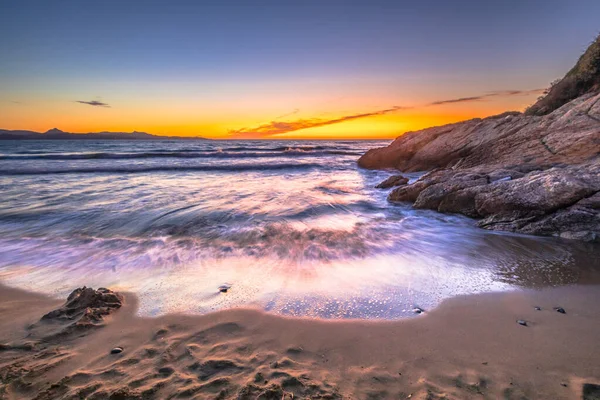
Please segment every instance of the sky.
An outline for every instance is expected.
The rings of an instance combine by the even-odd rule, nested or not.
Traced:
[[[45,131],[55,127],[68,132],[141,131],[163,135],[200,136],[221,139],[258,139],[393,138],[407,131],[514,110],[521,111],[534,102],[551,81],[564,75],[600,31],[600,0],[471,0],[267,1],[259,0],[225,1],[59,1],[0,0],[0,128]]]

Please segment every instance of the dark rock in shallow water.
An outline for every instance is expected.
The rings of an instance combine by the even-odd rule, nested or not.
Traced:
[[[409,180],[409,179],[401,175],[393,175],[388,178],[382,182],[378,184],[375,188],[385,189],[397,186],[401,186],[407,184]]]
[[[517,320],[517,323],[520,325],[524,326],[528,326],[527,322],[523,320]]]
[[[419,307],[415,307],[413,310],[414,313],[419,314],[424,313],[425,311],[425,310]]]
[[[566,314],[566,310],[565,312],[564,308],[560,307],[554,307],[553,309],[558,312],[564,314]]]
[[[123,352],[123,348],[121,347],[116,347],[112,349],[110,353],[113,354],[118,354]]]
[[[481,228],[547,236],[559,236],[563,238],[590,241],[600,241],[600,159],[596,158],[589,163],[531,172],[518,178],[505,181],[490,183],[492,174],[481,168],[456,170],[448,169],[438,169],[424,175],[414,183],[396,188],[389,193],[388,200],[392,202],[412,202],[415,208],[430,209],[447,213],[459,213],[471,217],[480,219],[477,224]]]

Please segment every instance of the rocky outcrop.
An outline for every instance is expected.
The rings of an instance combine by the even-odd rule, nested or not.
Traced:
[[[422,171],[445,167],[459,169],[486,166],[490,169],[516,169],[524,171],[550,167],[562,164],[577,164],[589,161],[600,153],[600,93],[583,95],[546,116],[530,116],[512,112],[482,119],[475,119],[463,122],[406,133],[398,138],[387,147],[369,150],[358,161],[359,166],[370,169],[382,169],[391,168],[403,171]]]
[[[400,186],[407,184],[409,181],[409,179],[401,175],[393,175],[383,181],[379,184],[375,186],[376,188],[385,189],[393,187]]]
[[[66,302],[63,306],[44,315],[39,322],[31,326],[30,330],[47,340],[60,336],[65,336],[74,333],[101,326],[105,317],[121,307],[123,303],[123,296],[106,288],[100,288],[96,290],[84,286],[84,287],[76,289],[69,295]]]
[[[403,135],[385,148],[371,150],[359,159],[359,165],[366,168],[393,168],[405,171],[433,170],[414,183],[397,188],[389,196],[389,201],[405,201],[414,203],[415,207],[450,213],[460,213],[470,217],[483,219],[477,223],[483,228],[595,241],[600,238],[600,220],[598,202],[600,183],[600,93],[585,95],[542,117],[510,113],[499,116],[428,129]]]
[[[395,169],[406,172],[419,171],[431,171],[412,184],[399,187],[391,192],[388,199],[393,202],[411,202],[415,207],[460,214],[479,219],[478,224],[482,228],[594,241],[600,240],[600,35],[590,46],[574,67],[525,113],[514,112],[406,133],[395,140],[387,147],[370,150],[357,160],[360,167],[371,169]]]
[[[478,224],[481,228],[593,241],[600,241],[600,162],[579,165],[559,167],[524,174],[518,171],[498,170],[489,173],[480,168],[458,170],[442,169],[430,172],[412,184],[394,189],[387,198],[393,202],[409,201],[413,203],[415,208],[433,209],[440,212],[459,213],[475,218],[479,218]]]

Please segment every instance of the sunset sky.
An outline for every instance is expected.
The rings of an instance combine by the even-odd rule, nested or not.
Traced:
[[[44,131],[56,127],[68,132],[117,131],[144,131],[155,134],[201,136],[215,138],[392,138],[405,131],[512,110],[522,110],[536,100],[541,90],[568,70],[599,31],[600,0],[403,1],[160,1],[0,1],[0,128]]]

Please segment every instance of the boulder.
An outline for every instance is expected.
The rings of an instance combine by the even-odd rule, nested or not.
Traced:
[[[69,295],[66,302],[63,306],[44,315],[41,319],[46,320],[73,321],[96,323],[102,321],[103,317],[122,306],[123,300],[122,295],[105,288],[100,288],[96,290],[84,286],[84,287],[76,289]]]
[[[493,172],[485,173],[482,168],[454,170],[449,169],[437,170],[425,175],[412,184],[393,189],[387,200],[394,202],[411,202],[415,208],[431,209],[441,212],[458,213],[475,218],[479,218],[478,225],[483,228],[591,241],[600,241],[600,163],[594,160],[589,164],[551,168],[544,171],[535,171],[525,174],[518,172],[514,174],[510,171],[502,172],[511,179],[493,180],[498,175]]]
[[[65,304],[59,308],[48,313],[43,316],[40,321],[30,326],[29,328],[33,336],[39,336],[46,340],[50,340],[57,337],[61,337],[84,331],[102,326],[104,318],[121,307],[123,303],[123,296],[106,288],[100,288],[96,290],[84,286],[84,287],[76,289],[69,295]]]
[[[491,189],[476,195],[476,206],[478,213],[483,216],[507,212],[520,211],[526,213],[530,211],[540,211],[548,213],[570,206],[600,190],[600,164],[582,168],[573,167],[565,168],[554,168],[538,172],[533,172],[520,179],[496,183]]]

